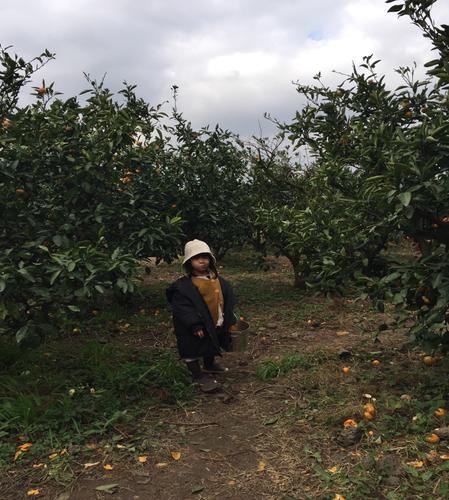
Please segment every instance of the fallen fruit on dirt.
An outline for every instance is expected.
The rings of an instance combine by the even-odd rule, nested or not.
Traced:
[[[435,361],[433,357],[429,355],[427,355],[422,358],[422,362],[427,366],[431,366],[434,365]]]
[[[364,405],[364,411],[370,413],[374,415],[376,411],[374,405],[372,403],[368,403]]]
[[[368,411],[364,411],[363,415],[364,419],[370,421],[374,419],[375,417],[376,416],[372,413]]]
[[[434,413],[436,417],[442,417],[444,416],[446,412],[445,409],[440,407],[441,408],[437,408]]]
[[[336,335],[340,337],[349,335],[349,332],[347,331],[338,331],[337,330]]]
[[[434,444],[439,442],[440,441],[440,437],[436,434],[432,433],[430,436],[426,437],[426,441],[429,443]]]
[[[143,463],[142,464],[147,462],[148,457],[146,456],[139,456],[138,459],[139,463]]]
[[[416,461],[407,462],[407,466],[408,465],[414,468],[422,468],[424,466],[424,462],[421,460],[414,460]]]
[[[349,374],[350,370],[350,369],[351,368],[346,366],[342,368],[342,372],[345,374]]]
[[[343,426],[346,428],[351,427],[356,428],[358,426],[357,422],[353,419],[348,419],[343,422]]]
[[[379,360],[375,359],[373,360],[372,360],[371,364],[374,366],[379,366],[381,362]]]
[[[263,472],[265,470],[266,466],[265,462],[261,461],[260,461],[258,465],[258,469],[257,467],[258,472]]]
[[[38,489],[31,489],[27,491],[27,496],[36,496],[40,494],[40,490]]]
[[[178,460],[181,458],[181,452],[177,451],[173,451],[172,453],[171,451],[171,455],[173,459],[177,461]]]

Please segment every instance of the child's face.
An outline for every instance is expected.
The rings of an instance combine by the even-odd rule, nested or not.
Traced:
[[[208,254],[200,254],[191,258],[191,262],[193,270],[196,272],[203,273],[207,271],[209,267],[210,259]]]

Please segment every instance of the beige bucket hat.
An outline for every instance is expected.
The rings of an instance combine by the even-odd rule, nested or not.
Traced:
[[[197,239],[189,241],[185,244],[184,253],[184,258],[182,264],[184,265],[188,260],[197,255],[204,253],[206,253],[210,255],[214,264],[216,264],[216,259],[207,243]]]

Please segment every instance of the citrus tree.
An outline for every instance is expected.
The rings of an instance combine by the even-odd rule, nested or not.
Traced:
[[[282,134],[297,148],[308,147],[313,157],[313,163],[302,189],[298,190],[298,204],[281,205],[273,211],[272,225],[281,228],[285,248],[293,250],[302,262],[296,282],[326,292],[344,292],[347,284],[357,282],[383,307],[383,299],[391,300],[395,306],[396,317],[399,325],[413,317],[412,336],[441,342],[446,330],[445,319],[449,297],[447,270],[447,254],[449,222],[448,147],[448,106],[449,26],[436,27],[432,19],[430,9],[434,1],[397,2],[390,10],[409,17],[431,41],[439,57],[428,63],[428,78],[422,81],[414,79],[414,68],[399,68],[404,84],[395,89],[388,88],[382,75],[377,75],[377,62],[369,55],[345,77],[337,88],[328,88],[317,74],[317,85],[298,85],[298,92],[306,98],[307,104],[290,124],[279,124]],[[399,242],[409,237],[419,243],[420,252],[414,256],[402,256],[391,251],[391,245]]]
[[[171,200],[171,205],[183,219],[182,228],[187,240],[197,238],[208,242],[213,247],[219,258],[223,257],[227,250],[238,247],[250,239],[250,201],[249,194],[250,186],[245,151],[242,143],[234,134],[217,126],[212,129],[206,127],[196,130],[181,114],[174,110],[169,130],[171,139],[168,149],[169,154],[166,158],[161,174],[164,178],[167,191]]]
[[[42,84],[34,88],[32,105],[19,106],[20,93],[38,69],[53,57],[48,51],[29,63],[3,49],[0,53],[0,151],[0,200],[2,216],[0,224],[0,316],[7,331],[15,331],[19,342],[38,339],[66,321],[69,316],[81,312],[88,302],[110,289],[122,294],[132,293],[134,286],[133,277],[139,257],[155,256],[169,259],[176,255],[180,236],[180,218],[171,214],[156,165],[162,134],[157,132],[160,108],[152,108],[134,94],[134,87],[127,85],[120,93],[120,104],[103,84],[88,80],[90,87],[79,97],[61,98],[51,85]]]

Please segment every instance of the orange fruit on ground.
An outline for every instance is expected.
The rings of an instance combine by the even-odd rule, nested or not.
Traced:
[[[350,427],[354,427],[354,428],[358,426],[357,422],[353,419],[347,419],[343,422],[343,426],[346,428]]]
[[[426,437],[426,441],[429,443],[434,444],[439,442],[440,440],[439,436],[435,434],[432,433],[430,436]]]
[[[380,361],[376,359],[372,360],[371,364],[374,366],[378,366],[380,365]]]
[[[436,417],[443,417],[445,415],[446,411],[444,408],[437,408],[434,413]]]
[[[374,419],[375,417],[376,416],[372,413],[367,411],[364,411],[363,415],[364,419],[370,421]]]
[[[433,356],[427,355],[422,358],[422,362],[427,366],[432,366],[435,362],[434,358],[432,357]]]
[[[369,413],[375,414],[376,411],[374,405],[372,403],[368,403],[364,405],[364,410]]]
[[[344,374],[348,374],[350,371],[350,367],[345,366],[345,367],[342,368],[342,371]]]

